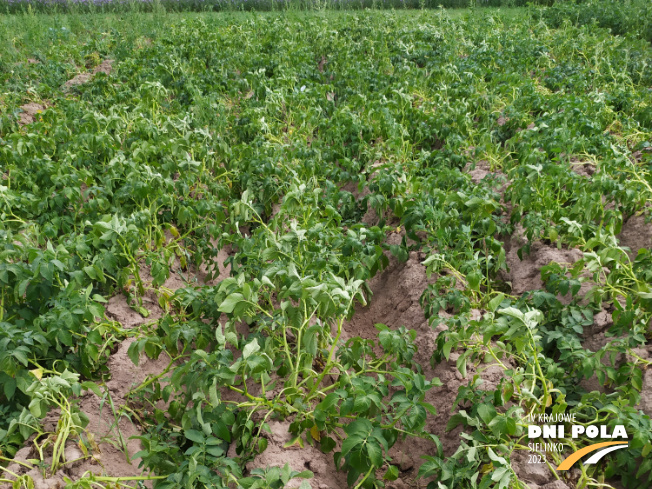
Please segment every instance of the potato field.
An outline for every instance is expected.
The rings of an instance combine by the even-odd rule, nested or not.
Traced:
[[[155,5],[151,12],[12,14],[0,18],[0,488],[313,489],[649,489],[652,483],[652,81],[651,9],[629,12],[620,36],[592,17],[568,14],[571,8],[469,9],[171,13]],[[566,470],[558,468],[566,458],[599,442],[612,443],[594,464],[586,456]],[[566,427],[554,437],[535,431],[545,424]]]

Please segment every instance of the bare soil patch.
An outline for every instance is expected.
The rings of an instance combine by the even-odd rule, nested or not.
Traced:
[[[93,73],[81,73],[64,83],[64,87],[69,88],[81,85],[91,81],[93,77]]]
[[[635,257],[639,250],[643,248],[648,249],[652,249],[652,223],[646,222],[646,215],[634,215],[622,223],[624,224],[618,237],[620,245],[627,247],[631,250],[630,257]]]
[[[297,445],[286,448],[283,446],[292,439],[289,430],[289,422],[271,421],[269,425],[272,433],[264,433],[269,441],[266,450],[247,465],[248,469],[278,466],[282,467],[287,463],[294,470],[300,472],[308,469],[314,473],[314,477],[308,481],[313,489],[335,489],[347,487],[345,472],[337,472],[332,453],[325,454],[316,447],[305,444],[304,449]],[[299,486],[303,479],[297,479],[290,481],[286,488],[295,488]]]
[[[647,368],[644,372],[643,380],[643,384],[641,392],[641,398],[640,407],[648,416],[652,416],[652,369]]]
[[[105,74],[108,75],[112,72],[113,67],[112,67],[114,60],[108,59],[104,59],[98,66],[93,69],[93,74],[100,73],[100,72]]]
[[[100,73],[100,72],[108,75],[112,72],[113,68],[113,60],[108,59],[104,60],[90,72],[81,73],[64,83],[64,87],[67,89],[72,87],[81,85],[89,82],[93,79],[95,74]]]
[[[38,118],[38,114],[46,110],[46,106],[38,103],[30,102],[21,106],[22,111],[19,116],[19,120],[18,123],[21,127],[34,122]]]
[[[554,475],[552,474],[547,465],[543,463],[539,464],[528,464],[529,453],[522,451],[515,451],[511,457],[511,464],[519,479],[525,482],[530,489],[540,489],[544,488],[553,489],[568,489],[567,485],[561,481],[555,481]],[[563,485],[555,486],[549,486],[557,482]]]
[[[505,278],[511,285],[512,293],[519,295],[527,291],[540,290],[546,290],[541,277],[541,268],[554,262],[569,267],[579,260],[583,258],[583,254],[580,250],[573,248],[561,248],[538,241],[531,243],[530,253],[521,252],[522,259],[518,257],[518,252],[526,243],[522,228],[518,225],[516,231],[505,243],[506,259],[509,271]],[[590,281],[584,281],[577,295],[582,298],[595,284]],[[570,293],[565,296],[557,296],[564,305],[570,303],[571,297]]]
[[[476,162],[470,162],[466,164],[463,170],[466,173],[471,177],[471,181],[475,184],[478,184],[487,177],[495,177],[497,185],[494,187],[501,196],[501,200],[500,203],[509,207],[508,203],[504,202],[502,196],[511,182],[503,172],[499,169],[493,169],[489,161],[485,160],[480,160]]]
[[[464,171],[469,174],[473,183],[477,184],[481,181],[488,175],[492,174],[491,166],[487,160],[481,160],[475,163],[470,163],[466,165]]]
[[[593,176],[597,169],[593,162],[581,161],[575,158],[571,158],[571,170],[580,175],[587,178],[591,178]]]

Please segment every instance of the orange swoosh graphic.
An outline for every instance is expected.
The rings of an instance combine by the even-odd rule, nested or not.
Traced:
[[[557,468],[557,470],[567,470],[571,468],[578,460],[588,453],[595,451],[601,448],[609,446],[616,445],[628,444],[628,442],[602,442],[591,445],[579,450],[572,454],[563,461]]]

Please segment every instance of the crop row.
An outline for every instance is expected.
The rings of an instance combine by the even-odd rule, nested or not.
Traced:
[[[629,35],[644,39],[652,43],[652,7],[646,2],[625,2],[613,0],[592,0],[585,2],[558,2],[548,9],[541,11],[542,16],[548,24],[555,28],[560,26],[563,22],[570,22],[576,25],[584,25],[594,23],[601,27],[609,29],[614,35],[625,36]]]
[[[60,28],[47,32],[48,42],[34,50],[33,61],[2,68],[6,90],[0,122],[1,189],[0,455],[10,460],[26,439],[51,440],[48,473],[58,470],[62,436],[77,437],[86,450],[84,417],[74,405],[84,389],[100,394],[108,375],[107,361],[124,338],[131,337],[130,358],[169,356],[169,369],[133,390],[129,409],[143,429],[141,465],[161,478],[156,487],[280,487],[299,473],[276,469],[247,471],[247,464],[268,447],[270,421],[286,420],[293,445],[313,444],[329,455],[353,487],[381,487],[400,476],[389,449],[406,439],[419,439],[429,447],[418,474],[437,488],[524,486],[523,475],[511,464],[524,449],[526,416],[539,413],[571,413],[584,423],[623,424],[630,433],[630,447],[598,466],[583,466],[563,482],[581,488],[616,479],[631,489],[652,478],[652,423],[641,407],[652,315],[652,258],[646,245],[627,250],[622,230],[645,215],[652,197],[650,162],[652,79],[650,46],[642,40],[617,38],[594,25],[551,28],[528,14],[515,24],[490,13],[452,20],[443,12],[420,11],[405,15],[389,12],[246,17],[238,24],[219,16],[161,17],[166,30],[134,36],[117,30],[79,34]],[[425,315],[439,332],[433,351],[422,352],[412,324],[381,324],[361,337],[347,334],[348,323],[373,297],[368,283],[393,261],[405,262],[420,254],[431,280],[419,299]],[[457,450],[447,454],[430,423],[441,382],[415,360],[419,352],[434,365],[456,358],[456,367],[469,384],[459,388],[447,429],[464,426]],[[148,297],[154,296],[164,315],[143,328],[127,329],[106,314],[105,305],[114,294],[123,294],[137,314],[150,315]],[[163,286],[171,276],[205,266],[210,278],[219,276],[218,250],[230,250],[230,276],[213,285],[191,284],[174,292]],[[91,83],[66,86],[72,68],[88,74],[110,57],[115,71],[94,73]],[[524,284],[512,269],[539,256],[533,284]],[[501,371],[499,384],[482,389],[480,372],[488,363]],[[598,315],[609,318],[603,343],[589,348]],[[56,407],[62,420],[54,434],[45,432],[41,422]],[[19,112],[28,100],[42,108],[27,125]],[[543,260],[556,252],[573,260]],[[484,179],[468,174],[483,167]],[[553,465],[560,454],[544,454]]]

